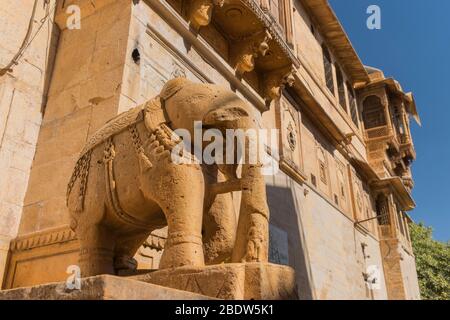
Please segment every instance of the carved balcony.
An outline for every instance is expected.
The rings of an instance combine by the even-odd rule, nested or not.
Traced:
[[[270,9],[271,1],[267,0],[164,0],[169,4],[190,24],[192,31],[204,37],[210,44],[234,70],[236,77],[245,79],[247,83],[265,99],[267,103],[280,97],[282,89],[287,85],[292,85],[294,81],[293,73],[299,63],[292,50],[289,42],[292,37],[292,25],[289,8],[284,13],[283,23],[276,19]],[[281,10],[278,18],[283,17]],[[290,3],[285,1],[279,3]]]
[[[372,140],[382,140],[389,139],[392,134],[392,130],[388,127],[390,126],[384,125],[386,126],[381,126],[365,130],[365,137],[369,142]]]
[[[416,153],[415,148],[413,142],[411,138],[408,134],[404,134],[400,136],[400,151],[402,155],[402,158],[406,159],[409,163],[410,162],[416,159]]]
[[[376,127],[374,128],[366,129],[364,133],[365,139],[367,144],[376,143],[387,143],[389,152],[394,155],[399,154],[400,150],[400,145],[399,141],[397,137],[394,133],[394,131],[388,124],[383,126]]]

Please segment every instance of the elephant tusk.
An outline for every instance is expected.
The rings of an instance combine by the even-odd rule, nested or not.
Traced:
[[[233,179],[228,181],[215,183],[211,185],[211,193],[216,195],[218,194],[222,194],[231,192],[236,191],[241,191],[242,189],[242,180],[240,179]]]

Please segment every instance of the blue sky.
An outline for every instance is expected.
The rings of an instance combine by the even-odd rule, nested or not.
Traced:
[[[434,228],[434,238],[443,241],[450,241],[450,70],[450,0],[329,0],[360,57],[364,64],[382,69],[387,77],[392,76],[400,82],[405,91],[413,91],[416,100],[423,126],[413,125],[412,131],[418,158],[413,165],[413,173],[416,184],[413,194],[418,207],[410,214],[416,222],[422,222]],[[366,21],[369,16],[366,12],[369,5],[378,5],[381,10],[381,30],[369,30],[366,25]]]

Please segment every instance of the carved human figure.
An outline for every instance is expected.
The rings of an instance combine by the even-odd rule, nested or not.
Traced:
[[[196,162],[177,164],[172,161],[171,152],[178,145],[174,137],[174,130],[185,129],[194,136],[194,121],[203,121],[204,125],[221,130],[247,128],[255,125],[254,111],[233,92],[214,85],[194,83],[183,78],[176,78],[166,83],[159,96],[141,106],[132,109],[111,120],[91,137],[82,151],[68,186],[67,202],[71,217],[71,225],[80,240],[80,265],[83,276],[115,273],[121,269],[135,268],[136,264],[132,257],[153,230],[168,226],[167,239],[159,268],[170,268],[182,266],[200,266],[230,261],[236,240],[236,217],[230,192],[241,189],[242,185],[251,184],[252,178],[247,183],[244,172],[241,181],[237,180],[236,165],[207,165]],[[244,202],[254,213],[255,205],[243,194]],[[182,152],[182,157],[195,158],[186,149]]]

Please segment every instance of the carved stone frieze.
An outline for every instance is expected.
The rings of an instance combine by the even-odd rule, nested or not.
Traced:
[[[18,251],[29,250],[36,248],[50,245],[58,243],[63,243],[69,241],[76,240],[76,234],[70,228],[66,227],[62,227],[60,228],[52,229],[43,231],[26,236],[22,236],[15,239],[11,242],[10,246],[10,250],[14,252]]]

